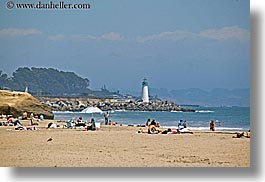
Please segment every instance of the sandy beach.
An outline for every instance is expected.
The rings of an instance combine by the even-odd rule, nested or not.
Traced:
[[[37,127],[38,130],[20,131],[14,130],[14,126],[0,126],[0,134],[1,138],[0,151],[0,166],[7,167],[250,167],[250,138],[232,138],[236,134],[232,132],[200,132],[198,131],[193,134],[176,134],[172,135],[137,133],[140,127],[120,126],[102,126],[96,131],[84,131],[80,129],[62,129],[64,123],[57,122],[61,127],[54,129],[46,129],[47,125],[50,121],[46,120],[41,122]],[[30,121],[23,121],[23,125],[28,125]],[[49,137],[53,137],[53,141],[46,142]]]

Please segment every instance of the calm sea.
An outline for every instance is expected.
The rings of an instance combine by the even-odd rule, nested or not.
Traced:
[[[160,123],[162,127],[176,127],[179,120],[186,120],[189,128],[199,130],[209,130],[209,123],[211,119],[216,120],[215,126],[217,131],[246,131],[250,129],[250,107],[193,107],[197,112],[162,112],[158,111],[154,112],[144,111],[110,111],[110,120],[118,122],[118,124],[127,125],[133,125],[144,124],[148,118],[153,119]],[[54,112],[56,120],[65,120],[76,119],[80,116],[82,116],[84,120],[90,120],[93,116],[97,122],[104,123],[104,119],[103,114],[90,114],[75,112]]]

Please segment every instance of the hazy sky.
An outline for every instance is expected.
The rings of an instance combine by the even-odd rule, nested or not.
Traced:
[[[150,87],[175,89],[188,88],[200,88],[204,89],[219,88],[249,88],[250,74],[250,60],[249,55],[250,34],[249,21],[250,17],[248,0],[129,0],[80,0],[68,1],[64,3],[91,3],[91,9],[87,10],[28,10],[16,9],[8,10],[5,6],[5,2],[0,1],[0,69],[9,75],[19,67],[51,67],[67,71],[72,71],[83,77],[88,78],[91,82],[91,88],[96,89],[102,87],[104,83],[109,89],[129,90],[138,90],[141,86],[142,77],[148,77]],[[23,0],[16,0],[17,3],[23,3]],[[40,1],[43,3],[50,1]],[[38,3],[39,1],[30,1]]]

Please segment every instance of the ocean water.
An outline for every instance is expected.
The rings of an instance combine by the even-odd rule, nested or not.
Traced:
[[[209,131],[209,123],[211,119],[215,120],[215,125],[216,131],[246,131],[250,129],[250,107],[193,107],[197,112],[171,112],[149,111],[110,111],[110,120],[113,121],[118,122],[118,124],[127,125],[132,125],[145,124],[147,119],[150,118],[151,120],[154,119],[161,124],[161,126],[166,128],[171,127],[177,127],[178,121],[182,119],[187,121],[188,128],[198,130]],[[104,123],[104,114],[90,114],[75,112],[54,112],[55,118],[57,120],[64,120],[77,119],[80,115],[85,120],[89,121],[93,117],[98,122]]]

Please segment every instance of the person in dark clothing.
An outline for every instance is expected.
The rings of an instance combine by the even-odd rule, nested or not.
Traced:
[[[210,131],[215,131],[215,127],[214,120],[211,120],[210,123]]]
[[[16,126],[18,125],[21,126],[22,125],[19,120],[15,120],[13,123],[15,127]]]
[[[94,131],[96,130],[95,121],[93,117],[91,120],[91,124],[87,126],[87,130],[91,130]]]
[[[151,125],[157,126],[156,125],[156,123],[154,118],[151,123]]]

